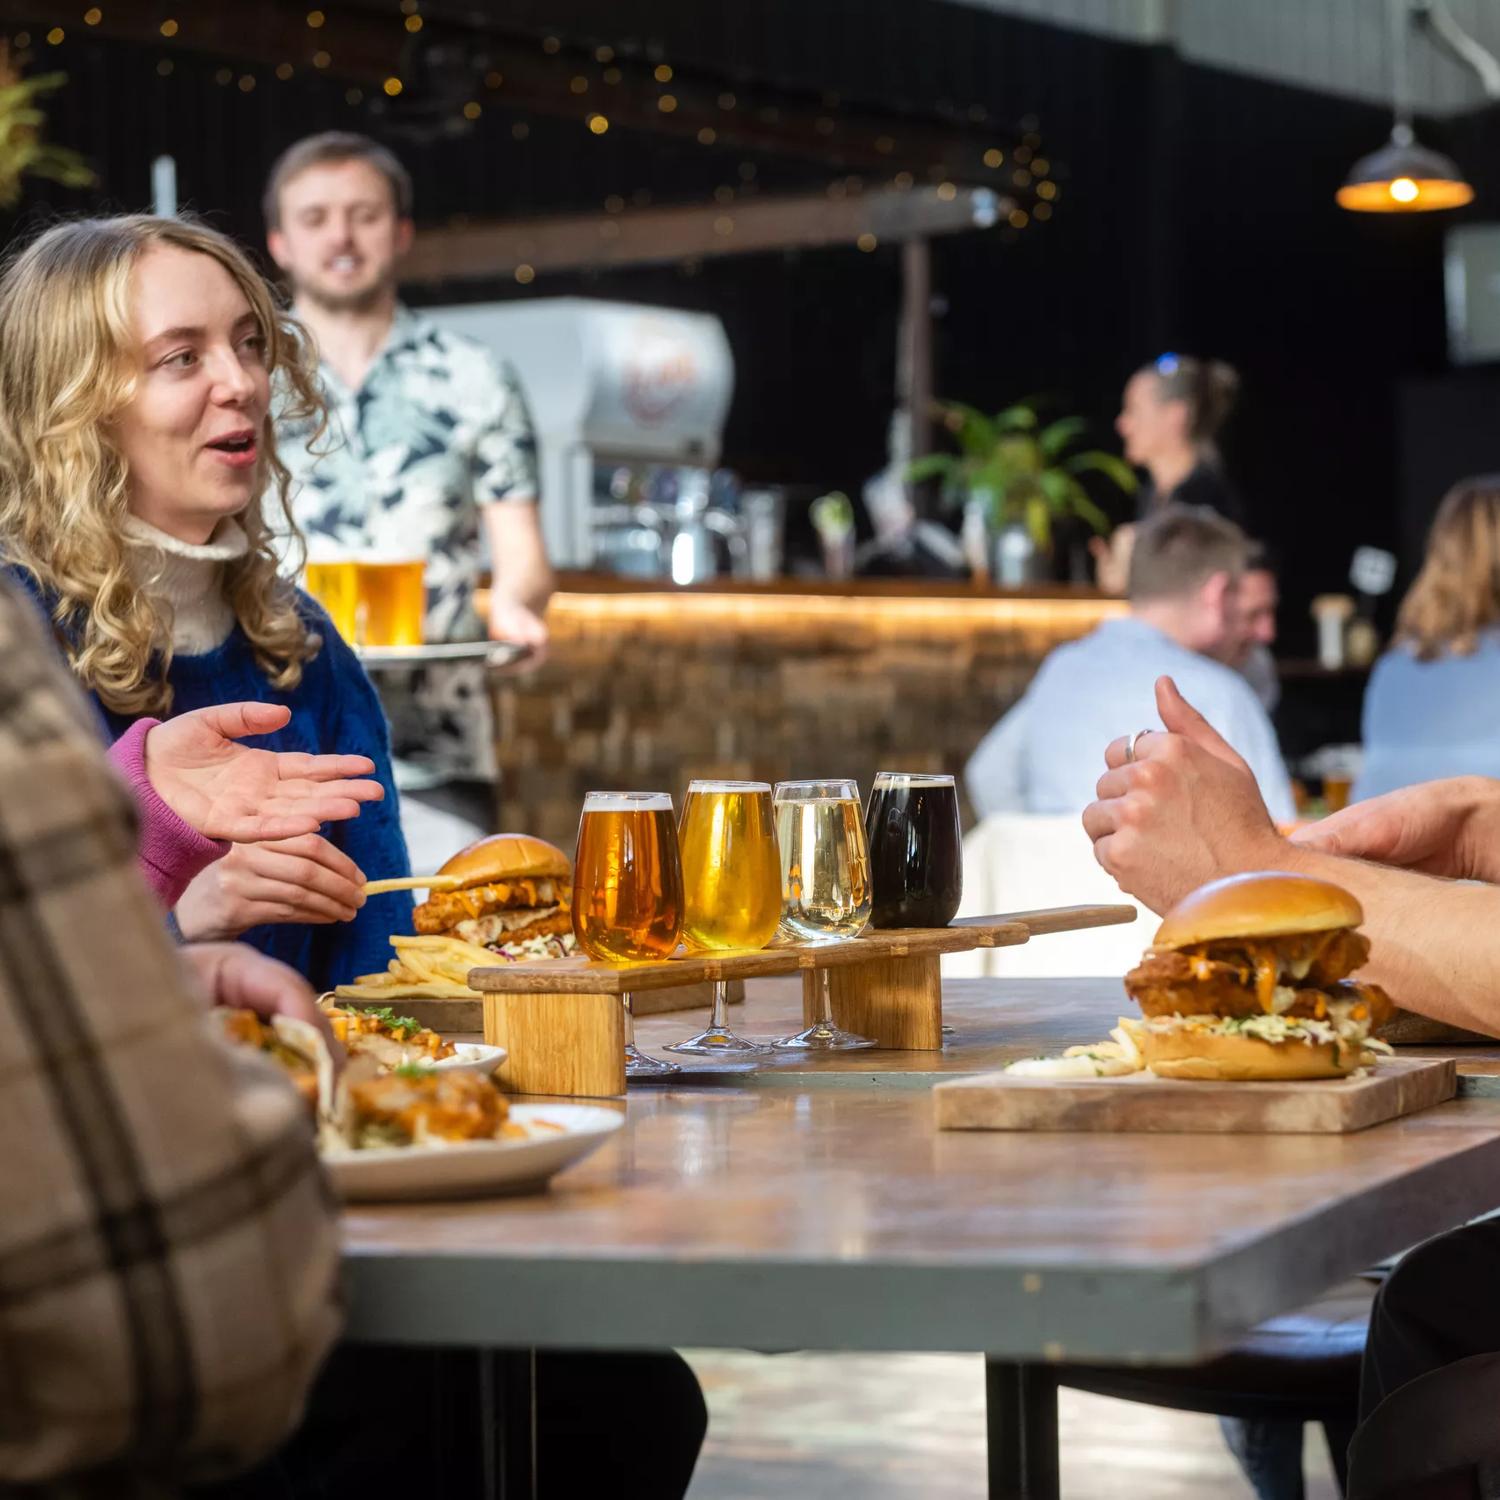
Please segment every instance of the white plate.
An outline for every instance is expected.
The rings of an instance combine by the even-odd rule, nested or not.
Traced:
[[[337,1192],[349,1201],[402,1201],[507,1195],[540,1190],[554,1174],[591,1153],[623,1124],[623,1113],[600,1105],[558,1104],[512,1105],[510,1116],[520,1122],[544,1120],[565,1127],[559,1131],[540,1134],[525,1140],[465,1143],[449,1147],[414,1147],[328,1153],[323,1157]]]
[[[502,1047],[483,1044],[455,1043],[455,1055],[438,1060],[430,1065],[437,1071],[472,1072],[488,1076],[507,1058],[507,1050]]]

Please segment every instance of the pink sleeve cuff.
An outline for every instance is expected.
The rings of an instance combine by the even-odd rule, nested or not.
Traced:
[[[146,771],[145,744],[148,733],[161,722],[151,717],[136,720],[110,748],[108,757],[130,787],[136,799],[141,819],[141,836],[136,863],[166,908],[173,908],[194,876],[229,851],[230,843],[207,838],[182,820],[163,800],[152,785]]]

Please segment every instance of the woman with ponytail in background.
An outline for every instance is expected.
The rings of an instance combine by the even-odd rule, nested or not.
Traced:
[[[1237,398],[1240,377],[1227,362],[1169,353],[1138,369],[1127,382],[1116,424],[1128,462],[1146,471],[1147,479],[1138,493],[1137,520],[1168,504],[1207,506],[1248,530],[1244,509],[1223,468],[1216,439]],[[1124,524],[1106,540],[1097,538],[1092,545],[1100,588],[1113,593],[1124,593],[1135,527]]]

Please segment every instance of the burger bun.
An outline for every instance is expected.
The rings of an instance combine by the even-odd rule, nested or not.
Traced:
[[[571,879],[572,863],[561,850],[546,841],[531,835],[512,833],[498,833],[481,839],[461,850],[445,862],[438,873],[444,876],[457,876],[465,887],[529,878]]]
[[[1173,950],[1222,940],[1259,939],[1315,933],[1358,927],[1364,919],[1362,909],[1352,894],[1329,882],[1283,872],[1245,873],[1210,882],[1189,894],[1166,914],[1152,945],[1159,950]]]
[[[1137,1025],[1131,1030],[1148,1070],[1163,1078],[1229,1081],[1278,1081],[1346,1077],[1360,1064],[1360,1049],[1335,1042],[1322,1043],[1299,1040],[1275,1043],[1242,1034],[1227,1034],[1200,1028],[1160,1031]]]

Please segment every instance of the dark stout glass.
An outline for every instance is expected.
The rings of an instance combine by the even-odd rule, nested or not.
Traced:
[[[962,893],[962,860],[960,824],[955,785],[951,776],[881,772],[876,778],[865,818],[873,888],[872,926],[877,928],[940,927],[948,925],[958,911]]]

